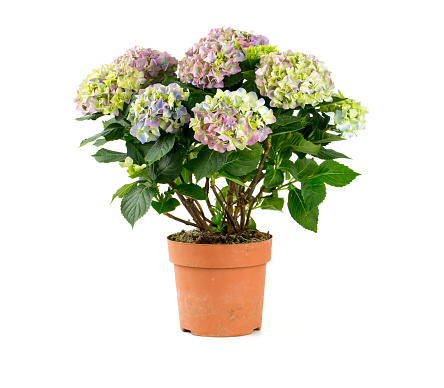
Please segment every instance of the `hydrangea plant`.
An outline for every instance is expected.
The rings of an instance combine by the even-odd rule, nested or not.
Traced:
[[[326,197],[326,186],[343,187],[360,175],[336,160],[349,157],[330,148],[330,144],[356,135],[364,128],[367,109],[358,102],[335,91],[331,75],[324,64],[312,55],[294,51],[281,52],[277,46],[268,45],[268,39],[263,36],[227,28],[212,30],[188,51],[178,65],[173,57],[155,50],[135,48],[129,50],[115,61],[96,70],[82,82],[75,103],[84,116],[76,120],[96,120],[103,117],[101,132],[81,142],[81,146],[92,142],[100,149],[92,156],[100,163],[118,162],[126,170],[131,181],[118,189],[112,199],[121,198],[121,213],[132,226],[152,207],[157,212],[182,223],[210,232],[239,235],[257,228],[251,213],[257,209],[282,211],[286,202],[291,217],[306,229],[316,232],[318,228],[319,207]],[[118,152],[108,148],[108,143],[124,141],[126,152]],[[178,206],[183,206],[190,215],[188,219],[172,214]]]

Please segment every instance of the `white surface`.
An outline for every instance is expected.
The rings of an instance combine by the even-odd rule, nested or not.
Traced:
[[[1,388],[200,387],[241,387],[442,388],[444,384],[444,269],[442,247],[442,89],[442,25],[437,1],[309,2],[113,2],[35,2],[27,1],[3,7],[1,72],[2,152],[0,299],[0,384]],[[287,215],[264,211],[254,216],[260,228],[274,233],[273,259],[268,266],[262,331],[246,337],[221,339],[195,337],[179,330],[173,267],[168,261],[165,236],[182,226],[151,212],[132,229],[119,213],[119,204],[108,205],[113,192],[128,180],[119,166],[98,164],[89,156],[96,151],[94,146],[77,147],[81,140],[99,131],[98,123],[73,121],[75,89],[90,70],[110,61],[135,44],[167,51],[180,59],[185,51],[212,28],[225,25],[262,34],[280,47],[312,53],[325,62],[337,87],[346,95],[360,100],[369,108],[368,129],[356,139],[333,147],[355,159],[345,163],[363,175],[345,189],[329,188],[326,200],[320,207],[319,234],[305,231]]]

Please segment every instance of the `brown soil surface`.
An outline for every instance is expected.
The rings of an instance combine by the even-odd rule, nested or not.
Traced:
[[[232,235],[226,236],[219,232],[206,232],[199,229],[195,229],[187,231],[183,230],[168,237],[170,240],[187,243],[204,244],[240,244],[258,242],[267,240],[272,237],[269,233],[265,233],[257,231],[247,230],[241,235]]]

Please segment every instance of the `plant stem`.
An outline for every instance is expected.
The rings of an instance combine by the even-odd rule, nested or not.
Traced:
[[[217,193],[215,185],[210,185],[211,188],[217,200],[225,212],[235,231],[237,231],[236,227],[236,223],[231,214],[228,210],[225,204]]]
[[[169,213],[162,213],[166,216],[170,218],[185,224],[190,226],[199,227],[197,224],[184,220],[173,215]]]
[[[206,203],[209,210],[212,216],[216,215],[215,214],[215,213],[212,209],[213,207],[209,199],[209,178],[206,178],[205,187],[204,185],[204,190],[207,196]]]
[[[265,161],[270,149],[271,145],[271,139],[267,138],[265,145],[264,152],[261,159],[257,170],[252,182],[251,183],[246,193],[246,198],[247,202],[249,202],[256,186],[259,181]]]
[[[251,212],[252,211],[255,204],[265,189],[265,186],[262,186],[257,196],[251,201],[248,211],[246,219],[246,225],[248,225],[250,220]]]

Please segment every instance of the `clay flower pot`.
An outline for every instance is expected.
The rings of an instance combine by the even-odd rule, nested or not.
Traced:
[[[255,330],[261,330],[265,280],[266,264],[271,258],[272,238],[266,241],[244,244],[199,244],[185,243],[168,240],[169,259],[174,265],[179,310],[180,326],[182,331],[190,331],[193,335],[219,337],[239,336],[250,334]]]

